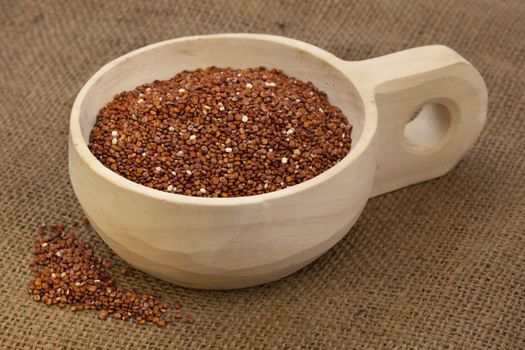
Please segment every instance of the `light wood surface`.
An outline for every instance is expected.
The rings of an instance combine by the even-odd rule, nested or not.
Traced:
[[[71,116],[69,154],[69,167],[72,184],[79,201],[95,229],[111,248],[132,265],[157,277],[188,287],[212,289],[225,289],[251,286],[278,279],[300,269],[325,252],[343,237],[359,217],[369,197],[445,174],[457,163],[479,135],[485,119],[487,98],[485,85],[478,72],[458,54],[446,47],[432,46],[413,49],[374,59],[356,62],[344,61],[312,45],[282,37],[250,34],[225,34],[176,39],[144,47],[112,61],[102,68],[87,82],[76,99]],[[158,191],[134,183],[105,168],[88,150],[87,142],[98,112],[117,93],[156,79],[166,79],[185,69],[213,66],[252,67],[263,66],[281,69],[287,74],[312,82],[328,94],[330,102],[340,107],[354,126],[352,151],[339,164],[311,180],[273,193],[241,198],[196,198]],[[405,127],[415,112],[424,106],[420,115]]]

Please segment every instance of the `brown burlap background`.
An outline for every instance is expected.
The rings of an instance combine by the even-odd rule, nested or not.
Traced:
[[[525,349],[525,0],[442,1],[177,1],[0,1],[0,162],[1,168],[0,209],[0,348],[243,348],[412,348]],[[33,302],[26,293],[33,227],[42,222],[62,222],[83,215],[68,180],[67,161],[68,116],[75,96],[86,80],[104,63],[133,49],[162,40],[188,35],[221,32],[253,32],[278,34],[310,42],[346,59],[363,59],[421,45],[439,43],[454,47],[480,70],[489,88],[489,120],[477,145],[452,172],[441,178],[371,199],[358,223],[336,247],[305,269],[283,280],[251,289],[223,292],[186,290],[132,270],[128,277],[116,276],[127,285],[158,293],[168,300],[180,299],[195,317],[195,325],[176,323],[165,329],[110,320],[101,321],[92,313],[75,314]],[[81,236],[93,243],[101,255],[111,256],[111,251],[90,229],[84,229]]]

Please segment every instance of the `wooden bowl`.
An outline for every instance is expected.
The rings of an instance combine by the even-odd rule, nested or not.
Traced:
[[[321,49],[299,41],[277,36],[245,34],[221,34],[174,39],[144,47],[116,59],[102,67],[84,86],[76,99],[71,113],[69,147],[69,169],[73,188],[93,227],[114,251],[132,265],[159,278],[192,288],[225,289],[251,286],[278,279],[302,268],[325,252],[343,237],[357,220],[369,197],[442,175],[451,169],[475,141],[485,121],[487,98],[486,88],[478,72],[453,50],[442,46],[421,47],[369,60],[354,62],[344,61]],[[267,194],[235,198],[197,198],[159,191],[131,182],[108,169],[91,154],[87,145],[98,111],[118,93],[157,79],[167,79],[181,71],[210,66],[242,68],[263,66],[281,69],[284,73],[312,83],[328,94],[330,102],[341,109],[354,127],[352,135],[353,143],[351,152],[334,167],[306,182]]]

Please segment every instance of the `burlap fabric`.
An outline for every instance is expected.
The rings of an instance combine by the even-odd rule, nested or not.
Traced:
[[[405,348],[524,349],[525,345],[525,6],[524,0],[493,1],[255,1],[135,1],[5,1],[0,1],[0,164],[2,169],[0,195],[0,348],[232,348]],[[123,284],[159,294],[167,300],[181,300],[196,319],[194,326],[177,323],[165,329],[112,320],[100,321],[94,313],[73,313],[33,302],[26,292],[34,226],[42,222],[65,222],[83,215],[68,180],[67,161],[68,118],[73,99],[83,84],[101,65],[118,56],[147,44],[180,36],[221,32],[253,32],[278,34],[303,40],[321,47],[345,59],[364,59],[420,45],[439,43],[454,47],[480,70],[489,88],[489,120],[475,148],[447,176],[372,199],[357,224],[335,248],[300,272],[275,283],[244,290],[222,292],[187,290],[132,270],[126,278],[116,273]],[[88,228],[80,233],[95,246],[101,256],[113,256],[107,246]]]

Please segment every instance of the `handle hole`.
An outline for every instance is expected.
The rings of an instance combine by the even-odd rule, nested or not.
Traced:
[[[445,105],[437,103],[430,103],[425,105],[416,111],[414,117],[405,125],[404,132],[405,141],[408,147],[415,151],[422,152],[426,152],[437,149],[440,145],[444,143],[446,135],[450,128],[452,119],[450,111]]]

